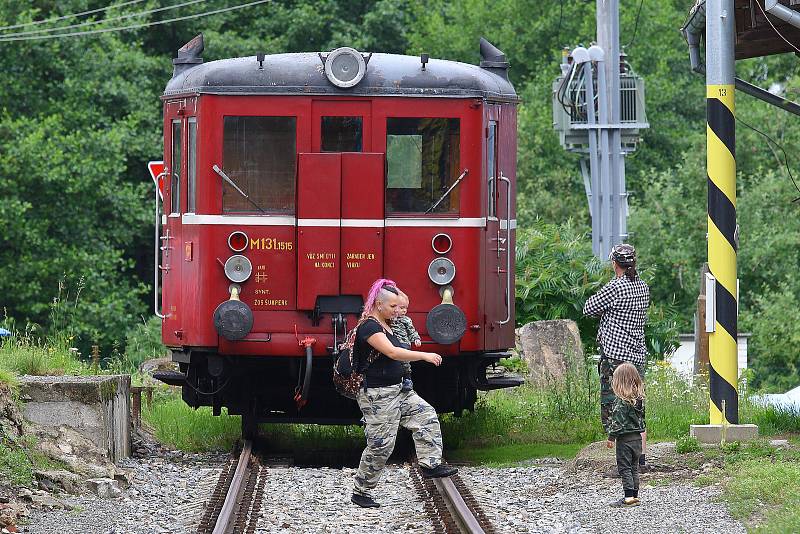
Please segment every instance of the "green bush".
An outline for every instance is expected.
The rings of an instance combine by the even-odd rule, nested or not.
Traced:
[[[657,362],[648,366],[646,377],[646,420],[648,435],[656,439],[674,439],[685,434],[691,424],[707,424],[709,420],[709,397],[707,384],[699,377],[691,386],[670,366],[665,362]]]
[[[526,361],[518,355],[516,353],[510,357],[499,360],[498,364],[506,369],[511,372],[526,376],[528,372],[528,366]]]
[[[573,319],[578,325],[586,354],[596,352],[597,319],[583,316],[583,307],[587,299],[604,285],[612,276],[609,264],[598,260],[591,251],[591,242],[586,233],[577,229],[569,222],[560,225],[548,224],[537,219],[530,227],[518,230],[516,249],[516,319],[518,327],[534,320]],[[653,302],[648,313],[648,322],[645,329],[646,343],[651,357],[662,359],[677,347],[678,332],[675,308],[670,303]],[[646,270],[640,274],[645,281],[650,283],[654,272]]]
[[[684,435],[679,437],[676,441],[676,451],[681,454],[684,454],[692,452],[696,452],[701,450],[701,445],[695,437],[687,435]]]
[[[800,353],[797,349],[800,344],[800,323],[792,319],[800,308],[800,299],[797,288],[787,280],[780,282],[774,290],[767,290],[754,299],[753,307],[758,312],[747,314],[743,319],[743,326],[754,334],[749,344],[751,365],[754,372],[753,386],[768,391],[785,392],[800,383]]]
[[[157,316],[153,316],[146,320],[139,322],[127,332],[125,341],[124,356],[122,357],[127,367],[133,372],[146,360],[167,356],[171,353],[163,344],[161,340],[161,321]]]

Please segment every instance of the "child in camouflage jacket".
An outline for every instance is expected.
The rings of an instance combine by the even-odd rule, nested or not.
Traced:
[[[611,410],[607,448],[616,447],[616,465],[623,483],[624,497],[612,503],[611,507],[628,507],[637,506],[641,503],[638,496],[639,486],[638,462],[642,451],[641,433],[645,430],[644,411],[644,386],[640,375],[635,366],[626,362],[615,369],[612,380],[612,388],[615,395]]]
[[[412,350],[410,346],[419,347],[422,345],[420,336],[413,324],[411,318],[407,316],[408,307],[410,302],[408,296],[400,290],[399,295],[399,312],[397,317],[391,321],[391,325],[393,332],[403,347]],[[401,391],[411,391],[413,388],[413,383],[411,379],[411,367],[410,362],[402,362],[404,369]]]

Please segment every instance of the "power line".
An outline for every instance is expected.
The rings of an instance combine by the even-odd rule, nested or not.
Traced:
[[[635,40],[638,28],[639,20],[644,0],[641,0],[637,13],[634,27],[633,34],[629,43],[624,47],[627,48],[631,46]]]
[[[105,33],[115,31],[122,31],[141,28],[161,25],[175,22],[203,17],[241,9],[265,3],[272,0],[257,0],[236,6],[232,6],[202,13],[173,18],[165,20],[113,28],[108,28],[60,34],[18,37],[13,37],[4,39],[0,36],[0,42],[46,40],[62,38]]]
[[[95,13],[115,8],[119,8],[128,5],[139,3],[145,0],[132,0],[114,5],[110,5],[105,7],[57,17],[49,19],[0,27],[0,31],[38,25],[67,19]]]
[[[797,52],[800,53],[800,49],[796,46],[790,42],[779,32],[765,12],[763,7],[756,1],[755,3],[759,8],[761,12],[769,24],[778,36],[782,39]]]
[[[95,25],[113,21],[132,18],[163,11],[175,9],[198,3],[208,1],[206,0],[189,0],[189,1],[174,5],[147,10],[131,14],[124,15],[92,21],[86,21],[79,23],[61,27],[57,27],[4,34],[0,34],[0,38],[48,33],[70,29]]]
[[[782,145],[778,143],[767,134],[748,124],[740,118],[736,118],[736,121],[741,123],[748,128],[763,136],[773,145],[780,149],[783,154],[783,162],[787,173],[791,181],[800,194],[800,188],[796,182],[791,172],[788,162],[788,156]],[[800,200],[800,196],[792,201],[795,202]],[[780,158],[775,155],[780,163]]]

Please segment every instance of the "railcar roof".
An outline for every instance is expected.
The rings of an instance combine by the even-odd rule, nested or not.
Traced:
[[[336,87],[326,78],[322,61],[318,53],[284,53],[265,56],[261,69],[256,56],[218,60],[200,64],[177,74],[168,82],[162,99],[184,94],[234,94],[398,96],[434,96],[464,98],[478,97],[493,100],[517,102],[518,98],[511,83],[495,69],[487,69],[471,64],[431,58],[423,69],[419,56],[375,53],[370,57],[364,79],[354,87],[346,89]]]

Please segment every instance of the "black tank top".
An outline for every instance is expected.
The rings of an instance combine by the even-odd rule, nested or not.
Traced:
[[[401,383],[404,371],[402,362],[390,358],[382,354],[365,370],[365,384],[367,388],[385,387]],[[366,356],[372,348],[367,339],[376,333],[383,332],[394,346],[399,347],[403,346],[391,331],[386,331],[375,318],[370,318],[358,327],[355,345],[356,353],[359,357],[359,371],[364,372],[362,365],[365,365]]]

